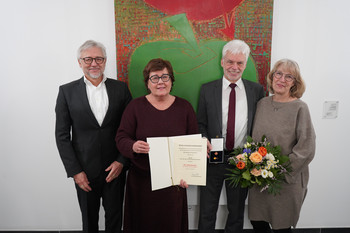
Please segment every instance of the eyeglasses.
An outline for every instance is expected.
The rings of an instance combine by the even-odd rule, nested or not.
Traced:
[[[160,79],[164,82],[168,82],[170,78],[170,75],[168,74],[163,74],[160,78],[158,75],[154,75],[149,78],[149,80],[153,83],[158,83]]]
[[[92,64],[92,63],[94,59],[97,64],[102,64],[105,60],[105,58],[103,57],[98,57],[94,58],[90,57],[87,57],[83,58],[79,58],[84,61],[84,63],[89,65]]]
[[[295,79],[292,75],[288,74],[285,74],[279,71],[277,71],[274,73],[274,77],[277,79],[280,79],[284,76],[285,81],[287,82],[291,82]]]

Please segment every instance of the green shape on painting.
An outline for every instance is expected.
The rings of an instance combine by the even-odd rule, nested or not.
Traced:
[[[223,74],[221,63],[221,55],[223,47],[228,41],[215,40],[203,41],[197,42],[185,14],[181,14],[170,17],[166,19],[187,41],[173,40],[175,41],[159,41],[145,44],[137,48],[132,55],[128,73],[130,90],[134,98],[148,94],[144,81],[143,74],[143,69],[151,59],[160,58],[170,61],[174,70],[175,82],[171,94],[178,96],[187,100],[191,103],[195,111],[197,110],[198,99],[201,85],[214,80],[222,78]],[[246,69],[243,74],[244,78],[257,83],[257,73],[254,62],[251,55],[248,60]]]

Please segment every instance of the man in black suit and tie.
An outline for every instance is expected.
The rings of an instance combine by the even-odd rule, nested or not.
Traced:
[[[245,200],[247,195],[247,189],[243,189],[239,187],[235,188],[229,186],[229,182],[225,181],[229,166],[227,160],[229,153],[237,146],[242,146],[246,141],[246,136],[252,134],[252,125],[257,103],[264,95],[264,90],[261,85],[241,78],[247,63],[250,52],[249,46],[244,42],[240,40],[232,40],[225,45],[222,52],[222,57],[221,64],[224,74],[223,78],[204,84],[201,88],[197,116],[200,133],[208,139],[208,149],[212,150],[211,140],[215,138],[222,142],[224,150],[221,163],[216,163],[214,158],[209,158],[207,170],[207,181],[206,186],[200,186],[200,212],[198,230],[199,233],[214,233],[218,206],[223,183],[225,184],[226,191],[228,215],[225,228],[225,233],[238,233],[243,232],[243,227]]]
[[[84,74],[82,78],[64,85],[60,86],[56,106],[56,128],[55,133],[57,146],[66,171],[68,176],[74,178],[76,188],[83,221],[83,232],[99,232],[98,222],[101,198],[105,213],[105,232],[113,233],[121,232],[122,216],[122,207],[124,194],[125,174],[125,160],[116,147],[115,138],[123,111],[132,98],[126,83],[107,78],[103,74],[106,63],[106,49],[101,43],[89,40],[79,47],[78,54],[78,62]]]

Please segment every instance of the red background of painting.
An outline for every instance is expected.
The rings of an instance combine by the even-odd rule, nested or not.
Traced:
[[[238,5],[244,0],[173,0],[169,1],[163,0],[145,0],[145,2],[157,9],[169,15],[174,15],[184,13],[186,13],[188,20],[209,20],[230,12]]]
[[[214,18],[197,20],[199,14],[217,15],[220,9],[216,7],[211,14],[200,10],[213,3],[221,4],[220,0],[177,0],[173,1],[145,0],[115,0],[116,20],[117,58],[118,79],[123,81],[128,82],[128,66],[131,56],[135,49],[144,44],[156,41],[171,41],[175,39],[179,40],[184,39],[167,23],[161,19],[168,16],[173,12],[162,9],[162,5],[153,6],[145,1],[155,4],[158,2],[165,2],[167,8],[171,7],[174,12],[184,13],[180,11],[187,11],[192,12],[197,8],[198,12],[189,14],[188,18],[192,27],[197,41],[204,40],[217,39],[228,41],[234,38],[244,40],[250,46],[252,55],[256,64],[259,77],[259,82],[266,88],[266,76],[270,69],[271,42],[272,32],[272,20],[273,0],[244,0],[236,8],[229,4],[235,2],[231,0],[222,0],[225,7],[221,14]],[[186,2],[186,4],[176,7],[181,2]],[[205,16],[201,18],[209,18],[209,16]]]

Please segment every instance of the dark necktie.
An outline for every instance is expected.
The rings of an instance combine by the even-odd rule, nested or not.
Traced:
[[[236,84],[232,83],[230,85],[231,89],[229,101],[228,114],[227,128],[226,141],[226,148],[227,150],[231,150],[234,148],[235,130],[235,119],[236,99],[236,95],[235,90]]]

